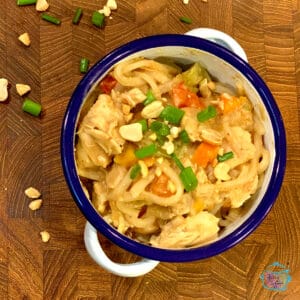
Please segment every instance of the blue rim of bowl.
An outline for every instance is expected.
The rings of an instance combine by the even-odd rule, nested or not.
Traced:
[[[92,67],[79,83],[74,92],[67,107],[63,121],[61,135],[61,157],[65,178],[75,202],[88,221],[107,238],[120,247],[139,256],[158,261],[173,262],[182,262],[193,261],[212,257],[229,249],[241,241],[256,229],[270,211],[279,193],[285,172],[286,158],[286,139],[283,121],[276,103],[269,89],[261,78],[251,66],[232,52],[220,45],[197,37],[175,34],[166,34],[141,38],[130,42],[116,49],[108,54]],[[251,216],[240,226],[234,231],[223,238],[210,244],[195,248],[190,248],[177,250],[157,248],[137,242],[121,234],[114,228],[104,221],[84,194],[76,170],[74,150],[75,133],[78,113],[86,95],[98,80],[118,62],[128,56],[140,51],[151,48],[163,47],[164,46],[179,46],[197,49],[208,52],[219,57],[240,71],[256,89],[269,113],[274,133],[274,138],[276,153],[274,163],[274,169],[266,192],[258,206]]]

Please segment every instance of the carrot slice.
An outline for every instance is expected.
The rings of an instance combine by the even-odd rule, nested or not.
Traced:
[[[169,177],[163,173],[161,175],[157,177],[157,176],[155,177],[150,186],[150,191],[155,194],[162,197],[169,197],[174,194],[168,188]]]
[[[204,108],[204,104],[202,103],[201,98],[197,96],[197,94],[191,91],[182,83],[180,83],[172,88],[171,95],[173,99],[174,105],[180,108],[183,107],[193,107],[201,109]]]
[[[218,146],[212,145],[206,142],[202,142],[197,148],[194,153],[192,159],[193,162],[204,168],[210,163],[212,163],[217,156],[219,148]]]

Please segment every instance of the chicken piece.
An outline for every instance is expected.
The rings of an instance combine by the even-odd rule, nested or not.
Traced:
[[[247,131],[245,130],[241,127],[235,126],[237,127],[233,127],[229,128],[227,133],[226,138],[229,142],[230,147],[231,147],[234,152],[234,157],[226,162],[230,167],[232,169],[237,166],[246,162],[249,160],[254,158],[256,153],[256,149],[253,143],[252,142],[251,134]]]
[[[250,102],[248,102],[246,108],[243,106],[238,109],[237,109],[230,113],[224,115],[223,118],[225,123],[229,124],[229,126],[239,126],[241,127],[245,130],[252,131],[254,126],[253,113],[252,109]]]
[[[124,145],[125,141],[119,134],[119,127],[124,124],[124,118],[121,109],[116,106],[110,96],[103,94],[102,93],[84,118],[79,128],[78,135],[83,148],[96,166],[101,166],[105,168],[110,162],[111,160],[110,156],[121,153]]]
[[[164,248],[181,248],[188,247],[202,243],[204,243],[216,237],[217,233],[219,229],[218,223],[220,219],[207,212],[203,211],[195,215],[185,218],[181,216],[178,216],[164,226],[161,231],[160,235],[151,237],[150,242],[153,246]]]
[[[125,104],[129,105],[132,109],[133,108],[138,104],[141,103],[146,99],[146,95],[138,88],[133,88],[128,91],[122,94],[122,103]]]
[[[102,182],[94,181],[93,186],[92,202],[97,211],[102,214],[105,212],[107,205],[108,202],[105,187],[104,189],[104,185]]]
[[[110,158],[101,147],[101,146],[97,144],[91,135],[83,131],[82,131],[78,134],[79,136],[79,142],[78,142],[76,155],[78,163],[81,167],[90,168],[91,168],[91,161],[94,166],[108,167],[107,166],[111,160]]]
[[[109,189],[114,189],[119,185],[121,181],[125,176],[127,172],[127,171],[126,167],[116,164],[114,164],[109,172],[107,173],[106,178],[106,183]]]
[[[181,127],[186,130],[191,141],[193,142],[198,141],[202,141],[200,133],[200,127],[199,122],[197,119],[197,115],[199,111],[197,108],[190,107],[182,108],[185,112],[181,122]]]

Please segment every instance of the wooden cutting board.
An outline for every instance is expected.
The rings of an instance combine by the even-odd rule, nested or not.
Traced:
[[[0,76],[10,81],[9,100],[5,103],[0,103],[0,299],[208,299],[300,299],[300,155],[300,109],[300,2],[295,0],[206,0],[190,0],[187,6],[180,0],[141,1],[137,0],[117,0],[118,10],[113,12],[104,29],[98,29],[90,23],[91,13],[106,4],[101,0],[49,0],[49,13],[61,19],[62,23],[58,26],[43,21],[34,6],[18,7],[15,0],[0,0]],[[155,270],[143,277],[128,279],[111,275],[96,265],[86,253],[83,242],[84,218],[72,199],[63,176],[60,160],[60,131],[63,114],[72,92],[82,76],[79,71],[79,61],[81,57],[88,57],[92,65],[107,53],[122,44],[143,36],[164,33],[183,33],[197,27],[209,27],[219,29],[233,36],[244,48],[251,64],[267,82],[275,97],[285,122],[288,145],[288,157],[285,180],[277,202],[261,226],[250,236],[237,246],[217,257],[191,263],[161,263]],[[274,292],[264,288],[259,275],[273,262],[279,262],[289,268],[292,279],[285,292]],[[16,94],[15,83],[25,83],[31,86],[30,98],[43,104],[43,118],[35,118],[21,111],[22,98]],[[28,210],[28,201],[23,191],[30,186],[37,187],[42,193],[43,207],[35,212]],[[132,262],[137,258],[100,237],[110,257],[119,262]],[[76,6],[83,8],[84,14],[78,26],[71,23]],[[26,47],[17,40],[22,32],[29,32],[31,39],[31,47]],[[52,237],[48,243],[42,243],[39,233],[46,229]],[[179,21],[180,16],[187,16],[193,20],[193,24],[185,24]]]

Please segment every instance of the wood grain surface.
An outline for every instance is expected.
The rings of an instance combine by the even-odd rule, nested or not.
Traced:
[[[104,5],[106,0],[49,0],[49,13],[60,18],[62,23],[58,26],[43,21],[34,6],[18,7],[15,0],[0,0],[0,77],[8,78],[10,85],[9,100],[0,104],[0,299],[157,299],[300,299],[300,81],[300,0],[190,0],[188,5],[184,5],[181,0],[117,0],[118,8],[107,21],[104,30],[91,25],[91,13]],[[162,33],[183,33],[196,27],[209,27],[219,29],[233,36],[244,48],[251,64],[268,84],[282,113],[286,128],[288,147],[286,174],[280,194],[271,212],[255,232],[238,245],[216,257],[190,263],[161,263],[153,272],[141,277],[128,279],[111,275],[96,265],[88,255],[83,245],[83,232],[85,220],[72,199],[63,176],[60,160],[60,130],[63,115],[73,89],[82,77],[78,68],[80,57],[88,57],[93,64],[111,50],[124,43],[143,36]],[[285,292],[269,291],[263,287],[259,276],[267,266],[277,260],[289,268],[292,279]],[[21,111],[22,99],[16,92],[15,83],[26,83],[33,87],[29,97],[43,104],[44,113],[42,118],[35,118]],[[110,257],[119,262],[131,262],[137,259],[133,254],[128,253],[100,237]],[[24,196],[24,190],[30,186],[36,186],[42,193],[43,205],[41,209],[34,212],[28,209],[29,200]],[[79,25],[71,24],[75,7],[82,7],[84,13]],[[27,31],[31,37],[31,47],[26,47],[18,41],[18,35]],[[42,243],[39,233],[46,229],[52,237],[48,243]],[[179,16],[189,16],[194,22],[189,25],[179,21]]]

